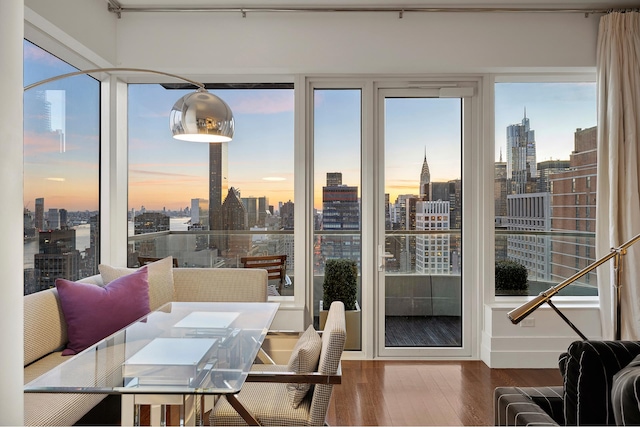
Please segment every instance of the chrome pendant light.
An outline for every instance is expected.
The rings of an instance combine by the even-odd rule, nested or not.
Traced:
[[[190,93],[179,99],[174,105],[170,114],[170,127],[174,138],[187,141],[206,142],[223,142],[230,141],[234,134],[234,119],[230,107],[220,98],[210,93],[205,88],[199,88],[196,92]]]
[[[114,68],[100,68],[78,71],[56,76],[25,86],[23,91],[51,82],[73,76],[92,73],[112,71],[130,71],[157,74],[173,77],[193,84],[198,87],[197,91],[188,94],[179,99],[174,105],[170,114],[170,128],[174,138],[185,141],[204,142],[223,142],[230,141],[234,134],[234,119],[231,109],[223,100],[207,91],[202,83],[194,81],[184,77],[165,72],[147,69],[112,67]]]

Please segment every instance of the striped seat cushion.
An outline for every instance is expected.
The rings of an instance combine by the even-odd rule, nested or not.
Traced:
[[[564,412],[567,425],[616,425],[613,407],[611,400],[612,387],[614,375],[630,363],[640,352],[640,342],[634,341],[587,341],[575,341],[568,347],[564,380]]]
[[[615,420],[617,425],[640,425],[640,356],[636,356],[633,361],[614,376],[612,388],[612,402]]]
[[[563,425],[562,404],[562,386],[554,387],[497,387],[494,392],[494,417],[496,426]]]

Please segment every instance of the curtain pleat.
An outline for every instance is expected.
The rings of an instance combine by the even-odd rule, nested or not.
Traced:
[[[640,165],[640,152],[638,148],[640,132],[640,13],[636,11],[610,12],[600,19],[597,49],[598,124],[598,157],[596,241],[596,256],[600,258],[640,233],[640,177],[638,169]],[[621,331],[622,339],[640,340],[640,243],[630,248],[623,259],[621,297]],[[614,271],[610,264],[599,268],[598,281],[601,308],[602,338],[614,339],[615,325]]]

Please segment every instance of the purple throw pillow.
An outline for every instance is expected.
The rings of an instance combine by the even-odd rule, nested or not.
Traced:
[[[64,279],[56,279],[55,283],[60,299],[62,309],[67,326],[68,343],[62,355],[69,355],[76,354],[131,323],[150,312],[148,276],[147,268],[144,267],[129,275],[116,279],[103,287],[92,284],[75,282]]]

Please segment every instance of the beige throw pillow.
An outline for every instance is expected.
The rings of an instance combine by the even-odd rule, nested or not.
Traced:
[[[174,300],[173,260],[172,255],[158,261],[147,264],[148,270],[149,296],[149,304],[152,311],[157,309],[166,303]],[[100,263],[98,267],[105,286],[110,282],[118,278],[136,272],[137,268],[114,267]]]
[[[312,326],[309,326],[305,332],[300,337],[294,347],[288,363],[288,370],[297,373],[306,373],[316,371],[319,361],[322,345],[322,339]],[[312,386],[308,384],[289,383],[287,386],[287,392],[289,400],[293,408],[297,408]]]

